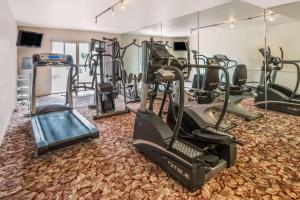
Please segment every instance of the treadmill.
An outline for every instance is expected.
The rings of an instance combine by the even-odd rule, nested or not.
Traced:
[[[34,63],[32,79],[31,104],[31,120],[33,133],[35,138],[36,152],[38,156],[52,150],[60,148],[88,138],[99,138],[99,130],[73,108],[72,89],[72,83],[77,75],[78,71],[78,67],[73,64],[72,56],[68,55],[44,53],[45,54],[37,54],[33,55],[33,63]],[[36,103],[36,86],[37,68],[46,66],[67,67],[69,68],[66,92],[66,100],[64,104],[52,104],[37,106]]]

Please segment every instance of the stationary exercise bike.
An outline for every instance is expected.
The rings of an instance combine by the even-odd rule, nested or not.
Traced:
[[[143,52],[143,75],[141,103],[136,115],[133,137],[133,143],[137,150],[159,165],[163,169],[171,176],[185,186],[191,191],[195,191],[202,186],[210,178],[226,167],[230,167],[234,164],[236,156],[236,141],[234,136],[212,129],[211,131],[202,129],[201,119],[190,109],[184,106],[184,76],[182,72],[187,68],[196,67],[208,67],[188,64],[182,65],[175,58],[172,62],[173,57],[167,50],[164,45],[151,39],[151,41],[144,41],[142,44]],[[153,111],[154,98],[147,109],[147,100],[149,95],[155,95],[155,91],[150,90],[150,85],[157,85],[161,83],[166,83],[163,99],[161,103],[161,108],[165,105],[167,96],[172,107],[172,110],[169,105],[167,124],[163,119],[160,108],[159,115]],[[178,91],[173,104],[173,95],[169,85],[174,84]],[[218,68],[220,66],[211,66]]]
[[[294,115],[300,116],[300,96],[297,92],[299,87],[300,81],[300,69],[299,64],[300,60],[284,60],[284,54],[282,48],[280,48],[281,53],[281,57],[276,57],[272,56],[270,48],[266,49],[262,48],[258,49],[265,59],[266,57],[266,64],[264,60],[261,70],[261,76],[260,83],[257,87],[257,95],[255,98],[255,105],[260,108],[267,108],[267,109],[281,112]],[[292,65],[296,67],[297,71],[297,81],[294,90],[292,90],[284,86],[275,83],[278,71],[282,70],[286,65]],[[266,71],[264,70],[266,65]]]

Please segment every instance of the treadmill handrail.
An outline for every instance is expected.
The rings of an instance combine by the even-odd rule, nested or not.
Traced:
[[[37,68],[41,67],[50,66],[56,66],[58,65],[57,62],[38,62],[34,64],[33,69],[32,81],[31,88],[31,101],[30,105],[31,111],[31,115],[36,115],[36,80]],[[70,67],[69,69],[69,73],[67,83],[66,99],[66,103],[65,104],[69,106],[69,108],[73,109],[72,90],[72,81],[77,75],[79,71],[77,65],[71,64],[68,62],[59,62],[60,63],[59,65],[64,65],[64,67]],[[75,68],[75,73],[73,76],[73,68]]]

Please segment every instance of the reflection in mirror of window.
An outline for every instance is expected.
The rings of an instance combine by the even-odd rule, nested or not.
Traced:
[[[79,43],[79,65],[82,66],[85,64],[86,59],[89,52],[89,43]]]
[[[64,54],[64,43],[62,42],[52,42],[52,53]]]

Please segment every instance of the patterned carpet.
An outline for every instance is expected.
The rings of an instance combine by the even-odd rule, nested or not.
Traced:
[[[205,186],[194,193],[190,193],[158,167],[143,156],[136,152],[132,144],[132,135],[135,115],[132,113],[94,121],[90,118],[92,112],[85,107],[77,109],[101,130],[101,134],[98,139],[84,142],[45,154],[37,159],[32,157],[34,150],[34,140],[31,134],[31,124],[29,118],[23,117],[24,109],[20,109],[14,113],[0,149],[0,199],[7,199],[131,199],[213,199],[217,200],[226,199],[300,199],[300,117],[285,115],[274,112],[269,112],[266,118],[246,123],[243,119],[230,114],[226,116],[227,120],[240,125],[231,131],[245,146],[238,146],[237,164],[229,169],[224,170],[208,181]],[[243,101],[249,109],[262,112],[254,107],[251,100]]]

